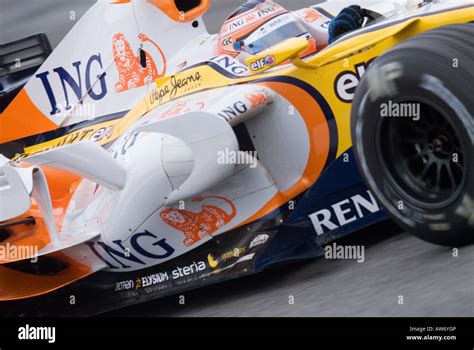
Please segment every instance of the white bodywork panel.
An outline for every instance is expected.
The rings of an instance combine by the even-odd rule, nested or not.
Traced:
[[[30,196],[31,188],[27,188],[22,178],[15,168],[6,164],[5,166],[0,166],[0,221],[5,221],[23,214],[30,208],[31,204]],[[29,179],[28,182],[32,182]]]
[[[113,191],[97,186],[88,180],[83,181],[73,197],[63,223],[63,231],[78,232],[83,230],[86,222],[96,220],[101,223],[102,233],[101,238],[89,243],[101,258],[108,262],[108,268],[112,271],[134,270],[166,261],[182,254],[206,242],[214,236],[227,231],[252,216],[279,191],[267,171],[254,159],[255,167],[248,165],[236,165],[230,177],[196,197],[185,200],[170,207],[165,206],[166,197],[172,192],[172,185],[162,165],[162,148],[164,144],[186,147],[184,142],[173,136],[152,132],[132,133],[127,137],[133,137],[135,141],[127,143],[126,137],[111,150],[127,171],[127,180],[124,188],[120,191]],[[228,214],[228,218],[222,222],[222,226],[209,230],[191,242],[173,221],[182,209],[197,216],[209,214],[208,209],[219,210]],[[123,256],[124,249],[130,252],[130,257]],[[216,196],[223,197],[226,201],[219,200]]]
[[[69,171],[75,173],[113,190],[117,190],[122,189],[125,183],[126,173],[122,166],[115,161],[111,155],[100,146],[92,141],[87,140],[68,145],[32,156],[25,159],[28,163],[39,165],[46,165],[51,168]]]
[[[137,132],[150,132],[161,133],[173,136],[185,142],[192,152],[194,165],[192,171],[184,182],[167,197],[165,204],[170,205],[182,200],[188,199],[198,195],[222,182],[234,173],[235,164],[219,164],[217,161],[217,155],[220,150],[226,149],[232,152],[237,152],[239,146],[234,133],[230,125],[226,121],[211,113],[197,112],[192,112],[186,114],[179,118],[169,118],[161,121],[145,124],[136,129]]]
[[[302,176],[309,160],[309,135],[304,120],[299,112],[285,99],[278,95],[273,104],[262,112],[258,118],[253,118],[246,122],[247,127],[252,138],[260,160],[272,176],[280,191],[284,192],[296,183]],[[289,110],[294,110],[291,115]]]

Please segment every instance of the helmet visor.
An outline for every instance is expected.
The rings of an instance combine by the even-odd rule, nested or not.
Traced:
[[[247,38],[241,41],[241,50],[253,55],[257,54],[290,38],[299,37],[308,33],[301,24],[290,15],[284,15],[278,17],[256,30]]]

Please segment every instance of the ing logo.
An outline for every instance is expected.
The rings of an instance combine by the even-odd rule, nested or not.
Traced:
[[[72,109],[72,102],[76,103],[83,100],[84,95],[88,95],[93,101],[101,100],[107,94],[106,73],[102,72],[103,68],[102,59],[100,53],[89,57],[85,65],[80,61],[72,62],[72,69],[69,71],[62,67],[52,69],[53,75],[49,70],[38,74],[35,77],[39,79],[43,85],[45,91],[49,100],[51,107],[50,115],[55,115]],[[59,101],[53,88],[51,82],[52,76],[55,76],[59,81],[61,85],[64,99]],[[63,110],[59,107],[64,104]],[[70,99],[75,95],[75,100]],[[99,84],[95,83],[98,78]]]
[[[77,103],[83,103],[85,96],[94,101],[101,101],[108,93],[107,83],[101,53],[91,55],[87,60],[79,60],[74,62],[69,66],[60,66],[53,69],[36,74],[35,77],[40,80],[46,93],[51,106],[50,115],[68,112]],[[116,68],[119,74],[119,78],[115,85],[115,89],[117,93],[146,85],[165,75],[167,64],[165,55],[161,48],[144,34],[140,34],[139,38],[142,43],[150,43],[159,52],[162,68],[162,72],[158,71],[157,66],[151,55],[144,51],[146,56],[146,63],[144,67],[141,66],[139,57],[133,53],[131,46],[123,34],[117,32],[112,39],[113,43],[112,49]]]

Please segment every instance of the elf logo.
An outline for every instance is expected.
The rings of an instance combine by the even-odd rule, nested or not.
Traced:
[[[315,229],[317,234],[320,235],[339,228],[346,225],[363,218],[368,215],[379,212],[381,208],[369,190],[363,194],[359,194],[334,204],[329,208],[320,210],[310,215],[309,216]]]
[[[356,89],[370,64],[372,63],[375,58],[371,59],[371,60],[354,65],[354,70],[347,70],[342,72],[335,78],[334,88],[337,98],[343,102],[347,103],[351,103],[354,97]]]
[[[53,69],[52,72],[47,71],[37,74],[36,77],[41,81],[50,103],[51,107],[50,115],[54,115],[68,110],[72,108],[71,103],[76,103],[82,100],[83,96],[87,94],[92,100],[100,100],[104,98],[107,93],[107,88],[105,79],[106,73],[102,71],[103,67],[101,55],[97,54],[90,57],[84,65],[82,61],[77,61],[72,63],[72,67],[58,67]],[[65,103],[64,111],[59,106]],[[95,83],[98,79],[98,84]]]
[[[253,71],[258,71],[265,68],[266,66],[270,66],[274,65],[275,61],[275,57],[271,55],[268,56],[260,59],[251,63],[250,65],[250,69]]]

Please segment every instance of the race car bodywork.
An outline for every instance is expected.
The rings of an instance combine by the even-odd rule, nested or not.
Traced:
[[[5,309],[16,310],[26,303],[43,304],[42,314],[56,311],[89,314],[261,271],[274,265],[324,255],[323,244],[388,218],[362,180],[354,160],[350,127],[351,104],[357,85],[373,60],[400,42],[434,28],[474,20],[473,1],[406,2],[361,0],[356,2],[381,16],[368,26],[346,35],[322,50],[303,59],[293,57],[301,42],[286,42],[270,54],[253,56],[247,66],[228,56],[215,56],[216,41],[223,38],[208,34],[201,18],[211,1],[136,1],[100,1],[82,18],[2,112],[0,123],[0,216],[1,234],[0,298]],[[324,46],[322,31],[340,10],[355,1],[332,1],[295,12],[307,29]],[[68,301],[70,295],[79,293],[101,301],[78,309]],[[246,25],[237,17],[235,26]]]

